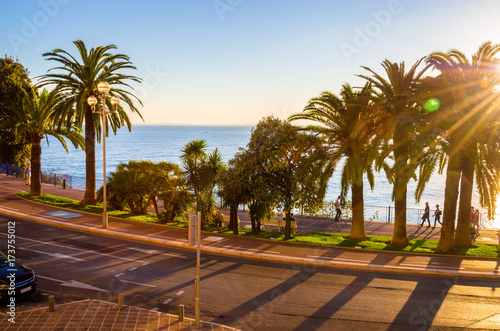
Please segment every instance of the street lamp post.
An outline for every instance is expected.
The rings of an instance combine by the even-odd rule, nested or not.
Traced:
[[[108,228],[107,205],[106,176],[106,133],[107,121],[106,123],[107,114],[114,113],[116,112],[116,108],[120,101],[118,97],[114,96],[110,99],[113,106],[113,111],[105,111],[106,94],[110,91],[110,85],[105,81],[101,81],[98,85],[98,90],[101,95],[102,102],[102,106],[101,111],[95,111],[95,105],[97,104],[97,100],[94,96],[90,96],[87,100],[88,103],[91,107],[93,112],[97,113],[102,115],[102,131],[103,153],[103,228]]]

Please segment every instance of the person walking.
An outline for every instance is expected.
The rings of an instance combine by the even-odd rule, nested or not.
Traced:
[[[475,234],[478,235],[479,235],[479,222],[480,214],[478,209],[475,209],[474,218],[474,225],[473,223],[475,230]]]
[[[434,229],[436,226],[436,222],[438,222],[441,226],[442,224],[440,220],[441,213],[442,213],[440,209],[439,208],[439,204],[436,205],[436,210],[434,214],[435,219],[434,222]]]
[[[26,180],[26,185],[31,185],[31,169],[29,164],[25,170],[25,173],[24,173]]]
[[[430,208],[428,202],[426,202],[426,204],[423,216],[422,217],[422,222],[421,226],[423,226],[426,220],[428,223],[428,227],[430,227],[430,218],[429,220],[430,212]]]
[[[340,220],[341,212],[341,207],[340,202],[341,196],[338,196],[338,197],[334,204],[336,209],[336,215],[334,220],[337,222]]]

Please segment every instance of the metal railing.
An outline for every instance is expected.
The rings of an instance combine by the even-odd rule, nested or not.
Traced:
[[[51,184],[65,188],[85,189],[85,177],[72,176],[67,174],[60,174],[52,172],[47,172],[41,171],[41,183]],[[26,168],[10,165],[4,163],[0,163],[0,173],[4,173],[8,176],[11,176],[19,178],[25,178],[25,172]],[[102,180],[96,179],[96,187],[102,186]]]

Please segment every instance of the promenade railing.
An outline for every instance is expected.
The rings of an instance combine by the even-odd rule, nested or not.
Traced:
[[[73,176],[71,175],[53,172],[42,171],[41,175],[41,179],[42,183],[51,184],[65,188],[85,189],[85,177]],[[26,178],[25,174],[26,168],[11,165],[4,163],[0,163],[0,173],[19,178]],[[102,180],[96,178],[96,187],[102,187]]]

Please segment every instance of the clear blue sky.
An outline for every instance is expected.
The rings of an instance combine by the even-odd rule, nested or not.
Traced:
[[[145,103],[141,111],[147,124],[256,124],[263,116],[272,115],[282,118],[301,111],[309,99],[327,89],[336,93],[345,81],[358,86],[362,82],[354,75],[363,73],[362,64],[380,72],[383,59],[411,64],[432,51],[447,51],[454,47],[471,55],[483,41],[500,42],[500,1],[470,0],[411,1],[407,0],[362,1],[290,0],[228,0],[96,1],[58,0],[22,1],[2,1],[0,17],[0,53],[16,57],[29,70],[32,77],[44,74],[55,64],[44,60],[41,54],[59,47],[75,54],[74,40],[81,38],[89,48],[101,45],[116,44],[119,52],[129,55],[138,69],[134,74],[146,80],[142,86],[135,85],[137,94]],[[140,118],[132,116],[134,122],[139,124]]]

